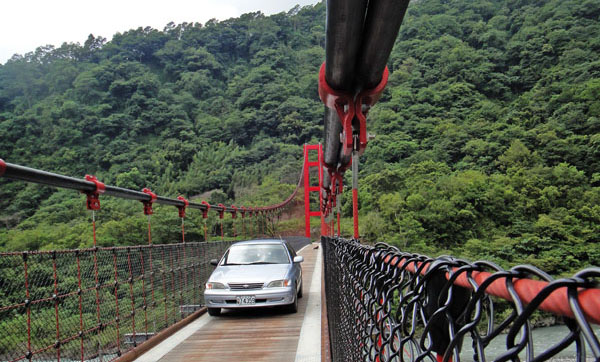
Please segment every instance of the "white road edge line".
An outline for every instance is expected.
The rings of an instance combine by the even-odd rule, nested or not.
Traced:
[[[313,246],[312,242],[308,244],[303,247],[299,250],[296,252],[299,253],[307,247],[311,246],[312,244]]]
[[[321,362],[321,280],[322,266],[321,259],[323,250],[319,247],[316,262],[311,281],[310,290],[308,294],[308,302],[301,329],[296,354],[295,362]]]
[[[175,333],[141,356],[134,360],[136,362],[156,362],[182,342],[207,324],[210,320],[209,314],[205,314]]]

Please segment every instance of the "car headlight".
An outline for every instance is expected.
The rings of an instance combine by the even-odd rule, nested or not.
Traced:
[[[206,289],[208,290],[213,289],[225,289],[225,285],[221,283],[217,282],[209,282],[205,284]]]
[[[271,282],[266,286],[269,288],[283,287],[287,287],[291,285],[291,281],[288,279],[284,279],[280,280],[276,280]]]

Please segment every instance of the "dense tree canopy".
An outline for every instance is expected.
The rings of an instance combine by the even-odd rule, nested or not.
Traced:
[[[469,1],[421,0],[411,4],[388,64],[391,73],[388,87],[379,103],[370,112],[368,127],[376,136],[365,152],[361,174],[361,210],[365,215],[363,229],[367,238],[377,237],[408,249],[433,253],[451,252],[473,258],[487,258],[503,263],[530,262],[558,275],[600,261],[600,2],[592,0],[509,0]],[[168,24],[163,30],[140,28],[116,34],[110,41],[92,34],[84,44],[63,44],[60,48],[43,47],[0,66],[0,157],[8,161],[76,176],[92,172],[107,183],[130,188],[149,187],[170,197],[182,193],[192,196],[219,189],[228,201],[252,199],[246,194],[270,174],[268,185],[277,188],[279,183],[295,183],[303,143],[320,141],[323,108],[317,95],[317,71],[324,58],[325,3],[268,16],[258,12],[219,22]],[[85,224],[85,212],[76,211],[82,198],[72,193],[2,180],[0,186],[0,248],[76,247],[90,242],[80,234]],[[135,242],[131,225],[141,223],[135,207],[116,202],[108,203],[111,213],[103,211],[105,243]]]

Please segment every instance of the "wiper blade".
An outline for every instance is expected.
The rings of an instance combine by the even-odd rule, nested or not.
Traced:
[[[248,265],[266,264],[279,264],[275,262],[274,262],[258,261],[260,262],[256,262],[248,263]]]

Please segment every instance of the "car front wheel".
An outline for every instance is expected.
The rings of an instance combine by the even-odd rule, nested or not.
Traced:
[[[208,314],[211,316],[219,316],[221,313],[221,308],[208,308]]]

